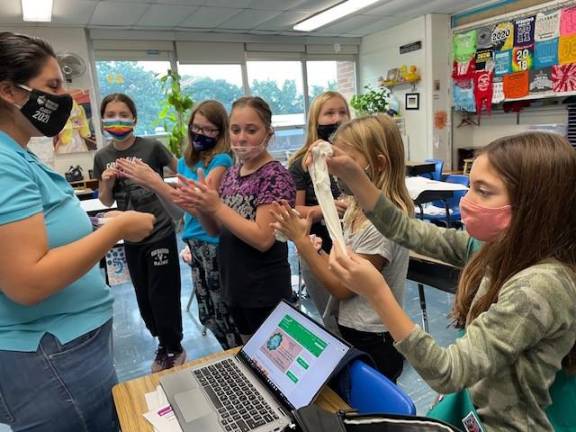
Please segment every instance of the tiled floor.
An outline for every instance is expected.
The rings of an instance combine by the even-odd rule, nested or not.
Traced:
[[[130,283],[112,287],[115,299],[114,310],[114,345],[116,370],[120,381],[132,379],[149,373],[157,343],[152,339],[140,318],[132,286]],[[190,271],[188,266],[182,264],[182,300],[184,335],[183,345],[187,352],[188,359],[198,358],[220,350],[220,346],[210,332],[204,336],[196,317],[196,302],[192,303],[190,313],[184,310],[192,290]],[[455,337],[455,330],[448,328],[447,314],[451,307],[452,296],[430,287],[426,287],[426,297],[431,333],[443,346],[451,343]],[[414,401],[419,414],[425,414],[432,402],[435,394],[411,367],[408,363],[405,363],[404,371],[398,382]],[[420,312],[416,283],[408,282],[405,299],[405,309],[416,322],[421,323]],[[301,306],[304,311],[317,316],[316,310],[308,299],[304,299]],[[296,260],[291,252],[291,263],[295,272],[297,272]],[[0,425],[0,432],[10,431],[5,426]]]

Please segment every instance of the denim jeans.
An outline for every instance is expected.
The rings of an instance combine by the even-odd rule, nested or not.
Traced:
[[[102,326],[63,345],[51,334],[44,335],[36,352],[0,351],[0,423],[8,424],[14,432],[26,431],[33,432],[117,432],[119,428],[112,397],[112,387],[118,382],[113,365],[112,342],[112,319]]]

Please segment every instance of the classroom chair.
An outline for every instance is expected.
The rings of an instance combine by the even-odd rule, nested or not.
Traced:
[[[421,176],[432,178],[431,179],[433,180],[442,181],[442,174],[444,162],[443,160],[435,159],[426,159],[425,162],[434,162],[435,165],[435,169],[433,173],[426,173]]]
[[[350,406],[361,414],[366,413],[383,413],[405,415],[416,415],[416,410],[415,405],[408,395],[384,375],[361,360],[354,360],[348,368],[349,389],[346,391],[346,395],[340,394]]]
[[[443,201],[434,201],[431,206],[424,209],[423,219],[450,227],[461,223],[461,218],[459,205],[461,198],[465,195],[467,191],[454,191],[453,197],[447,200],[450,214],[450,223],[448,223],[445,210],[445,205]],[[469,177],[465,175],[448,175],[444,180],[445,182],[459,184],[467,186],[469,185]]]

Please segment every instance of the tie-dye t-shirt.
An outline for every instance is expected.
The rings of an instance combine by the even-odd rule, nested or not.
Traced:
[[[218,253],[220,267],[221,283],[225,300],[231,306],[251,308],[275,306],[280,300],[289,298],[291,291],[291,273],[288,261],[288,244],[276,241],[266,252],[261,252],[243,241],[229,230],[222,226],[220,232],[220,241]],[[224,176],[220,189],[220,196],[224,203],[247,220],[255,221],[258,207],[282,200],[287,200],[291,206],[295,205],[296,190],[290,173],[277,161],[270,161],[251,174],[242,176],[240,173],[241,165],[237,165],[229,169]]]

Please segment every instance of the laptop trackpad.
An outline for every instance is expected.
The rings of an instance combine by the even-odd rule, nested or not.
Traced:
[[[186,423],[192,422],[197,419],[208,415],[213,412],[213,408],[200,389],[197,389],[175,394],[174,398],[183,416]]]

